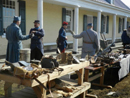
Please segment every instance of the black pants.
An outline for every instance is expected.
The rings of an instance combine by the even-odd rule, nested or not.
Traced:
[[[32,50],[31,53],[31,60],[35,60],[33,59],[37,60],[41,60],[41,59],[43,55],[40,50],[41,49],[36,48]]]

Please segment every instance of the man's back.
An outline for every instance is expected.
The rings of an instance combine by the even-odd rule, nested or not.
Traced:
[[[97,37],[97,33],[93,30],[92,29],[88,29],[87,31],[83,31],[83,39],[85,42],[91,42],[92,39],[92,42],[95,42],[95,37]],[[89,36],[91,37],[89,38]],[[88,35],[89,34],[89,35]],[[91,39],[90,39],[91,38]]]
[[[75,35],[72,37],[77,38],[83,38],[83,46],[82,47],[84,52],[89,52],[98,50],[100,48],[97,34],[94,30],[90,29],[86,30],[88,31],[84,31],[79,35]],[[90,37],[89,38],[89,36],[90,36]],[[93,43],[93,44],[92,45],[92,43]],[[95,47],[94,48],[94,46],[95,46]]]
[[[16,35],[16,33],[19,28],[13,23],[12,25],[11,23],[11,25],[7,27],[6,33],[6,37],[9,42],[12,42],[19,41]]]

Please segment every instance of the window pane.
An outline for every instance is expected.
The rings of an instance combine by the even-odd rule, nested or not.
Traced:
[[[3,0],[3,24],[4,28],[8,28],[6,27],[11,24],[13,20],[13,18],[15,14],[15,1],[9,0]]]

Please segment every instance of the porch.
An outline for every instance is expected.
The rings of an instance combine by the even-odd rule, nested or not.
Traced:
[[[117,41],[115,40],[121,39],[121,34],[124,28],[125,30],[130,23],[130,14],[129,10],[117,7],[113,5],[102,3],[97,1],[83,0],[56,0],[21,0],[17,2],[19,0],[12,0],[10,1],[15,1],[15,15],[21,15],[22,17],[22,21],[21,28],[23,32],[23,34],[28,34],[31,28],[33,28],[33,21],[37,19],[41,20],[41,26],[45,31],[44,44],[47,48],[44,49],[46,50],[51,49],[55,49],[56,47],[56,39],[58,35],[58,32],[61,26],[63,21],[67,21],[69,24],[68,29],[75,31],[76,35],[80,33],[84,30],[86,30],[87,23],[91,23],[90,22],[94,24],[94,30],[97,31],[99,39],[100,39],[100,34],[103,33],[106,35],[107,40],[112,40],[112,42]],[[67,31],[68,40],[69,38],[68,43],[69,43],[71,47],[73,44],[73,52],[78,52],[78,46],[82,46],[82,39],[77,40],[73,39],[71,34]],[[24,47],[29,47],[30,41],[30,40],[22,42],[24,43]],[[2,27],[4,22],[5,25],[5,21],[6,22],[6,26],[10,24],[7,22],[3,18],[3,21],[1,21]],[[3,30],[4,29],[0,30],[0,31],[3,36]],[[6,39],[2,39],[4,43],[5,43],[6,43]],[[7,46],[4,44],[5,48]]]

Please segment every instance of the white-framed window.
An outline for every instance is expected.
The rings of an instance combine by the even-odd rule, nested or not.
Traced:
[[[105,15],[102,15],[101,20],[101,33],[107,34],[108,32],[109,34],[109,16]]]
[[[89,23],[93,23],[93,16],[91,15],[87,15],[87,25]]]
[[[124,18],[119,18],[119,33],[122,33],[124,29]]]
[[[130,25],[130,22],[128,20],[127,23],[127,29]]]
[[[103,27],[103,33],[106,33],[107,31],[107,16],[104,16]]]
[[[3,0],[3,29],[5,33],[7,27],[13,22],[13,17],[16,15],[18,15],[18,1],[16,0]]]
[[[66,22],[68,22],[67,30],[73,30],[73,9],[69,8],[66,8]]]

